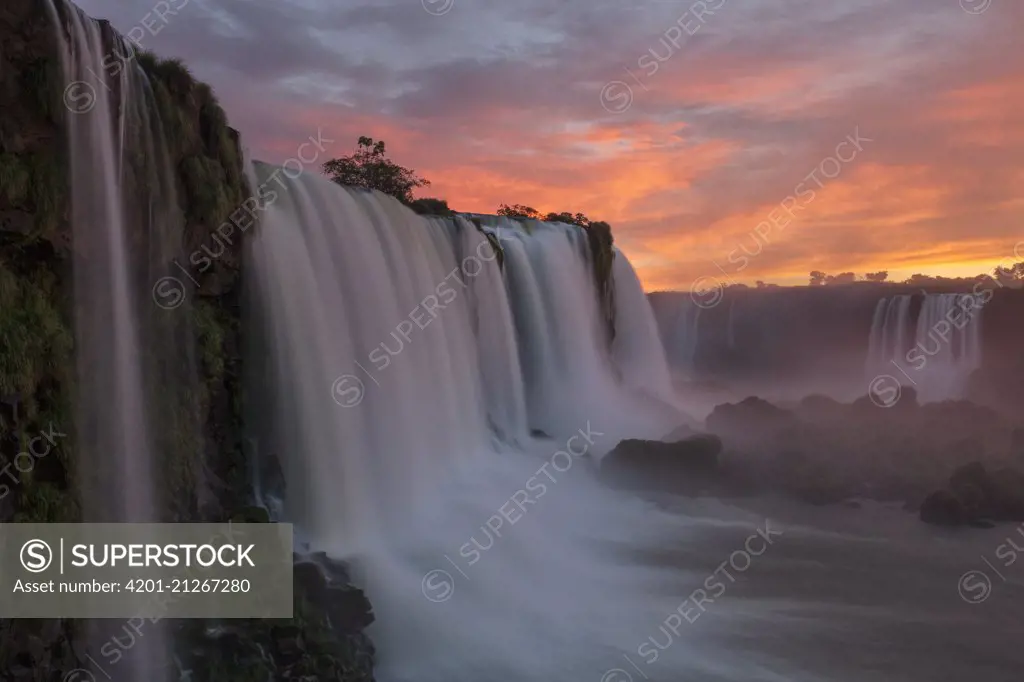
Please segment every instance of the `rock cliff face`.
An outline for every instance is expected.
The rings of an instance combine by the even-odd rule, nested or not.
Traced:
[[[55,520],[59,517],[75,518],[75,494],[68,491],[75,462],[72,263],[71,198],[65,120],[74,114],[63,105],[63,76],[55,29],[43,0],[13,0],[0,7],[0,111],[0,317],[5,343],[0,360],[0,391],[8,408],[2,423],[4,441],[12,446],[54,424],[69,433],[42,479],[35,475],[8,500],[25,513],[41,484],[52,483],[61,490],[44,494],[68,496],[61,514],[22,516],[26,520]],[[162,339],[168,357],[191,366],[193,349],[199,349],[201,381],[184,414],[172,414],[168,422],[180,422],[180,435],[197,426],[201,440],[160,445],[173,452],[172,491],[168,519],[194,518],[200,513],[203,478],[229,484],[222,490],[239,490],[238,499],[223,499],[229,507],[240,504],[246,493],[237,487],[241,438],[239,423],[237,288],[241,242],[236,242],[204,273],[197,273],[196,298],[180,318],[154,325],[176,335]],[[246,196],[237,138],[208,87],[192,80],[182,65],[139,54],[138,63],[148,75],[175,172],[177,204],[184,217],[168,251],[185,256],[210,240],[218,224]],[[125,194],[151,198],[149,167],[154,163],[140,149],[126,150]],[[139,235],[131,234],[133,257],[149,245],[140,220]],[[168,263],[146,263],[140,273],[151,277],[172,266]],[[104,23],[103,34],[110,40],[114,32]],[[153,202],[132,202],[151,210]],[[146,296],[145,306],[157,309]],[[18,452],[2,451],[10,459]]]
[[[127,239],[146,330],[142,345],[161,493],[161,517],[167,521],[225,521],[252,504],[252,446],[245,437],[240,282],[244,230],[221,228],[248,196],[238,137],[209,87],[194,80],[182,63],[118,49],[122,42],[107,23],[100,23],[105,51],[119,59],[111,68],[140,70],[148,84],[145,99],[129,102],[139,116],[123,120],[143,121],[159,142],[160,154],[128,141],[122,158],[126,221],[136,230]],[[0,9],[0,522],[83,520],[83,497],[103,494],[102,461],[84,461],[78,410],[75,317],[75,307],[73,262],[86,246],[74,240],[68,123],[79,101],[62,69],[60,43],[48,0],[3,0]],[[234,621],[229,629],[193,621],[172,628],[180,666],[191,670],[193,682],[268,679],[371,680],[373,648],[361,632],[374,616],[361,592],[348,586],[324,604],[313,598],[325,589],[339,590],[348,583],[346,568],[335,565],[314,580],[308,572],[296,571],[296,618],[289,622]],[[85,664],[84,623],[69,621],[0,621],[0,679],[52,681]],[[108,97],[115,112],[123,100],[115,87],[93,89],[95,96]],[[170,188],[156,188],[155,163],[169,170]],[[157,209],[173,216],[156,231],[151,214]],[[65,30],[72,4],[54,3]],[[126,140],[142,139],[143,131],[128,128]],[[172,279],[185,288],[162,288]]]

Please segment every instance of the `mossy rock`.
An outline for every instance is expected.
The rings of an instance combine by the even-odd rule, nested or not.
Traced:
[[[32,94],[37,112],[43,119],[56,123],[60,97],[61,77],[60,68],[55,55],[36,58],[23,67],[20,77],[21,86],[24,91]]]
[[[231,201],[225,190],[227,179],[225,171],[218,161],[202,154],[186,157],[179,166],[179,174],[186,192],[186,218],[191,222],[204,225],[211,230],[220,225],[233,209]]]
[[[0,195],[8,206],[18,208],[23,207],[28,199],[31,179],[31,170],[24,160],[22,156],[11,153],[0,153]]]
[[[64,169],[55,151],[46,149],[22,154],[0,153],[0,208],[8,208],[25,211],[34,215],[34,234],[29,235],[30,240],[42,235],[52,235],[67,211],[68,201]]]
[[[15,273],[0,260],[0,394],[34,395],[38,386],[48,377],[63,379],[70,377],[70,360],[73,344],[72,334],[57,307],[56,281],[50,273],[41,269],[28,273]]]
[[[78,515],[76,502],[67,491],[62,491],[52,484],[33,482],[30,471],[28,474],[18,474],[22,479],[18,485],[18,489],[21,493],[18,506],[13,521],[17,523],[53,523],[70,522],[76,519]]]
[[[191,72],[182,60],[173,58],[169,59],[157,59],[150,56],[140,62],[151,78],[155,78],[166,84],[170,92],[180,101],[184,101],[193,96],[197,83]]]
[[[612,229],[608,223],[599,221],[591,223],[584,228],[587,235],[595,286],[609,337],[609,341],[615,338],[615,301],[613,271],[614,256]]]
[[[231,334],[230,320],[226,319],[222,310],[209,301],[199,300],[193,306],[194,325],[201,364],[202,375],[210,385],[223,381],[225,374],[225,358],[224,345],[226,337]]]
[[[484,229],[479,219],[473,219],[471,222],[475,225],[477,229],[487,240],[495,254],[499,267],[503,270],[504,262],[504,251],[499,239],[496,235],[489,231]]]
[[[51,235],[58,226],[67,209],[68,197],[65,180],[65,170],[55,153],[51,151],[43,151],[29,155],[28,162],[30,177],[32,206],[36,215],[36,236]]]

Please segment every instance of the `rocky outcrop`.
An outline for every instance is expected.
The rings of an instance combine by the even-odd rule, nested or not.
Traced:
[[[0,5],[0,217],[0,330],[9,342],[0,347],[0,395],[12,395],[20,404],[19,414],[0,418],[0,452],[8,463],[20,451],[14,446],[53,424],[67,433],[54,457],[47,459],[46,477],[30,476],[17,491],[17,511],[23,520],[39,518],[24,511],[44,507],[51,521],[57,508],[75,518],[75,500],[68,482],[77,480],[73,410],[72,232],[66,124],[75,113],[66,108],[57,31],[43,1],[11,0]],[[150,334],[142,339],[148,375],[152,376],[151,400],[160,416],[156,445],[165,454],[161,476],[168,497],[170,519],[221,519],[223,510],[243,503],[246,492],[242,452],[237,287],[241,242],[236,240],[205,270],[192,273],[199,284],[190,302],[171,313],[143,300],[140,313]],[[162,235],[159,249],[146,232],[147,218],[132,211],[152,212],[158,191],[152,187],[154,154],[135,145],[138,128],[126,134],[124,186],[126,217],[140,231],[129,240],[138,291],[147,292],[172,267],[171,258],[188,264],[190,255],[217,236],[217,227],[246,196],[237,138],[208,86],[195,82],[181,64],[139,52],[138,63],[147,74],[153,97],[145,102],[150,120],[158,121],[174,176],[180,221],[175,232]],[[109,24],[100,23],[109,55],[118,38]],[[181,368],[194,369],[199,383],[176,380],[191,373]],[[167,253],[168,262],[150,262],[154,252]],[[72,6],[57,2],[58,11],[65,19]],[[94,88],[115,101],[121,94]],[[38,495],[58,503],[40,505]],[[196,348],[201,366],[193,368]]]
[[[610,485],[632,489],[655,490],[688,493],[698,493],[712,483],[718,470],[718,456],[722,448],[721,440],[716,435],[700,434],[673,442],[638,440],[623,440],[601,461],[600,472],[602,479]]]
[[[615,255],[613,245],[613,237],[610,225],[605,222],[591,222],[584,228],[590,250],[590,257],[595,286],[601,311],[606,325],[609,339],[615,339],[615,296],[613,272],[613,262]]]
[[[923,502],[919,511],[919,515],[922,521],[929,524],[943,526],[957,526],[966,524],[970,521],[970,516],[961,501],[954,495],[947,491],[938,491],[929,495]]]
[[[71,287],[66,256],[68,247],[66,153],[61,144],[60,64],[52,27],[41,3],[18,0],[0,5],[0,243],[0,366],[0,394],[9,408],[0,412],[0,467],[15,474],[0,489],[0,521],[21,520],[56,521],[75,517],[75,500],[69,493],[73,467],[72,401],[69,389],[74,375],[72,322],[70,316]],[[64,434],[45,457],[22,457],[32,439],[52,426]],[[16,458],[26,471],[15,470]]]
[[[972,462],[956,469],[950,477],[946,489],[931,493],[920,508],[921,519],[928,523],[948,526],[1003,521],[1024,521],[1024,472],[1007,467],[990,472],[981,462]]]
[[[1019,475],[1013,473],[1021,461],[1020,443],[1024,440],[1015,424],[990,409],[963,400],[919,405],[912,390],[907,387],[895,405],[883,408],[865,396],[848,405],[820,396],[810,396],[788,409],[751,397],[737,404],[717,406],[707,420],[708,430],[720,436],[724,444],[720,467],[731,479],[747,481],[753,489],[778,492],[815,504],[831,504],[855,497],[904,503],[916,510],[931,492],[948,487],[969,516],[1011,520],[1018,514]],[[944,479],[947,473],[974,461],[980,463],[960,470],[951,483]],[[945,498],[935,498],[929,504],[945,509]]]
[[[293,579],[295,599],[295,617],[290,620],[233,620],[213,625],[203,621],[182,621],[177,640],[189,643],[180,658],[182,668],[188,671],[194,680],[239,680],[279,680],[372,682],[374,647],[363,632],[374,620],[372,609],[364,593],[352,586],[348,566],[319,553],[309,556],[295,555]]]
[[[706,420],[708,430],[719,435],[728,434],[731,441],[748,445],[764,445],[786,440],[789,435],[800,426],[800,421],[794,414],[757,397],[749,397],[736,404],[723,404],[716,407]]]

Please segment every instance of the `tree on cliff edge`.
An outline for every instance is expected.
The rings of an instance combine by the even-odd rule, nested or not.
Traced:
[[[496,212],[500,216],[504,216],[512,218],[524,218],[538,220],[542,220],[543,216],[540,212],[533,208],[525,205],[517,204],[512,205],[500,204]]]
[[[413,203],[412,191],[418,187],[428,186],[430,182],[418,175],[415,171],[402,167],[386,157],[386,147],[384,141],[375,141],[372,137],[362,136],[358,140],[357,150],[353,155],[330,160],[323,164],[323,172],[338,184],[377,190],[395,197],[406,204]]]
[[[497,215],[515,218],[525,218],[548,222],[559,222],[577,225],[581,227],[588,227],[595,222],[590,220],[585,214],[578,212],[551,212],[544,214],[529,206],[520,204],[509,205],[501,203],[496,211]]]

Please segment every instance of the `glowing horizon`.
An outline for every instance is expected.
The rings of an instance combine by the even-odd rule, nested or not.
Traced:
[[[525,0],[515,6],[450,1],[434,14],[430,3],[357,0],[342,7],[317,0],[253,0],[241,8],[229,3],[190,3],[143,44],[163,56],[178,56],[213,89],[256,157],[279,163],[318,130],[331,140],[330,157],[350,154],[360,134],[386,141],[391,159],[433,182],[417,195],[444,198],[456,210],[493,214],[501,203],[530,205],[540,211],[575,211],[611,223],[618,246],[631,258],[646,289],[688,289],[697,278],[723,274],[743,283],[803,284],[809,272],[888,271],[892,280],[918,273],[945,276],[982,273],[1011,257],[1024,232],[1023,169],[1024,125],[1017,113],[1024,102],[1024,4],[1003,2],[964,5],[956,0],[852,0],[846,3],[799,0],[782,8],[765,0],[623,6],[568,0],[553,9],[541,0]],[[82,0],[83,9],[128,33],[150,9],[147,0]],[[783,229],[771,217],[803,183],[813,183],[814,199],[802,202]],[[852,134],[871,139],[855,149],[840,144]],[[735,251],[758,252],[744,261]]]

